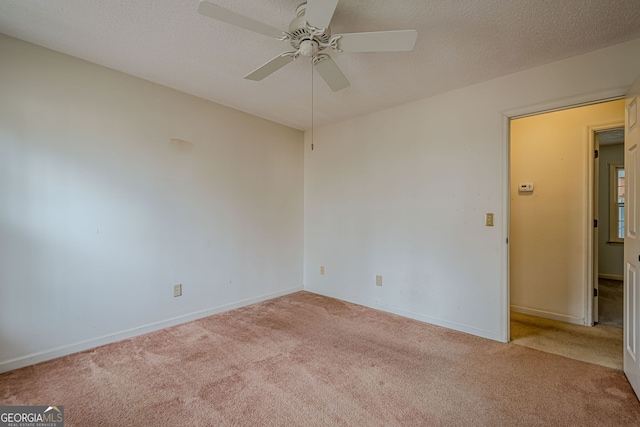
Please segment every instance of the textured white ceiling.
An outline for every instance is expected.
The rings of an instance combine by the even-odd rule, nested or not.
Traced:
[[[636,0],[341,0],[331,25],[333,33],[404,29],[418,29],[418,39],[413,52],[337,54],[333,57],[351,83],[350,88],[333,93],[316,73],[314,77],[314,124],[319,126],[393,106],[640,37],[640,3]],[[287,43],[207,18],[197,13],[198,0],[0,0],[0,32],[299,129],[311,128],[311,63],[302,57],[260,82],[243,80],[243,76],[288,48]],[[302,0],[210,0],[224,7],[285,30]]]
[[[625,137],[624,127],[619,129],[611,130],[606,131],[598,132],[599,144],[602,145],[608,145],[624,143],[624,135]]]

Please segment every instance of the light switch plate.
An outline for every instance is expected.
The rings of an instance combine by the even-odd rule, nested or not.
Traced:
[[[486,213],[485,216],[485,225],[488,226],[494,226],[494,214],[492,213]]]
[[[173,288],[173,296],[176,297],[182,296],[182,284],[175,284]]]

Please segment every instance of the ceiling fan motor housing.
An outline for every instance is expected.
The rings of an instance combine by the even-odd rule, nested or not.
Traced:
[[[305,18],[306,2],[297,8],[297,17],[291,21],[288,32],[291,36],[290,43],[296,49],[300,49],[303,56],[313,56],[320,50],[317,46],[324,44],[326,45],[329,41],[331,37],[331,33],[330,28],[322,29],[323,31],[315,31],[311,32]],[[313,41],[314,48],[314,52],[310,55],[307,54],[309,47],[309,43],[305,43],[306,47],[303,46],[304,41]]]

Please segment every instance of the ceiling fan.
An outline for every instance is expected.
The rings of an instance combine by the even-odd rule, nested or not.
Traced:
[[[339,0],[309,0],[297,7],[297,17],[292,20],[287,31],[282,31],[269,25],[229,10],[205,0],[201,0],[197,11],[205,16],[290,43],[294,50],[282,53],[244,77],[249,80],[260,81],[294,60],[300,56],[310,57],[316,70],[334,92],[348,87],[350,83],[327,52],[366,52],[411,51],[414,47],[417,37],[417,30],[405,30],[351,33],[332,35],[329,26]]]

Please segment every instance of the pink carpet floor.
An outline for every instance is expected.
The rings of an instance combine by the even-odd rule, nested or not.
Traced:
[[[0,405],[64,405],[67,426],[323,426],[640,426],[640,404],[622,372],[515,345],[499,343],[306,292],[297,293],[0,375]]]

